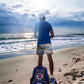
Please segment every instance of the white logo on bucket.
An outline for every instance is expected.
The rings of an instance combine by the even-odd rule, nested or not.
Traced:
[[[41,80],[43,78],[43,74],[42,73],[38,73],[37,76],[36,76],[38,80]]]

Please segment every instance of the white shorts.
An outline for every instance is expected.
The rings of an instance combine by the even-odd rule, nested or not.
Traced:
[[[41,44],[37,46],[37,49],[36,54],[38,55],[42,55],[46,53],[47,54],[53,54],[53,52],[52,45],[50,44]]]

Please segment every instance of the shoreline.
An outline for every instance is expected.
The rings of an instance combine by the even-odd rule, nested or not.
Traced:
[[[54,76],[56,79],[58,83],[59,84],[60,84],[61,81],[61,84],[81,84],[77,82],[84,82],[83,78],[84,80],[84,76],[81,77],[77,75],[80,75],[81,72],[84,71],[84,46],[81,47],[67,48],[62,49],[54,50],[53,58],[54,62]],[[6,59],[2,60],[0,60],[0,84],[30,84],[30,79],[32,75],[33,69],[36,65],[37,67],[38,60],[38,56],[34,54],[32,55],[28,55],[16,57]],[[47,57],[48,56],[44,55],[43,60],[43,67],[44,65],[47,69],[49,74],[49,67]],[[73,79],[73,75],[75,75],[75,78],[76,80]],[[82,79],[83,81],[81,81]]]
[[[31,55],[35,54],[36,50],[34,48],[34,51],[20,51],[18,52],[19,51],[15,52],[8,53],[0,54],[0,60],[8,59],[9,58],[22,56],[27,55]],[[63,46],[57,47],[52,50],[59,50],[69,48],[79,47],[84,46],[84,44],[74,44],[76,45]]]

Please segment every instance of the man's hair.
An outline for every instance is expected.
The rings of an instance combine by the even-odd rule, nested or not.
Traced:
[[[45,15],[43,14],[42,13],[39,17],[40,21],[45,21]]]

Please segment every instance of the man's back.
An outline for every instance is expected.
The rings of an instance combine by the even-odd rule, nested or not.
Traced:
[[[50,38],[53,38],[54,37],[54,33],[52,27],[49,23],[45,21],[45,15],[40,15],[39,20],[40,18],[40,22],[39,22],[35,25],[34,32],[34,36],[37,37],[37,34],[36,34],[38,31],[38,41],[36,54],[37,54],[39,58],[38,59],[38,66],[42,66],[43,57],[43,53],[44,55],[46,53],[48,57],[50,72],[50,83],[54,84],[55,82],[55,78],[53,76],[53,72],[54,68],[53,64],[54,66],[52,57],[53,51],[51,43]],[[49,34],[50,32],[50,36]]]
[[[41,21],[37,23],[36,22],[35,28],[37,28],[38,36],[38,45],[41,44],[51,43],[50,40],[49,32],[52,30],[52,26],[47,22],[45,21]]]

